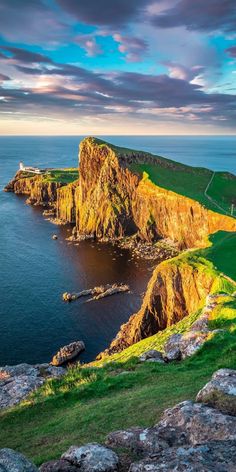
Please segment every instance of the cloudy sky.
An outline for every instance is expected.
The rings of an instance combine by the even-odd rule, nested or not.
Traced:
[[[235,134],[236,124],[236,0],[0,0],[0,134],[191,134]]]

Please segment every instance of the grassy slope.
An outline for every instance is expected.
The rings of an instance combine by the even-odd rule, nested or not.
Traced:
[[[214,176],[211,184],[208,189],[207,194],[212,200],[208,199],[204,192],[212,176],[212,171],[201,168],[190,168],[186,166],[174,166],[173,169],[159,165],[140,164],[140,165],[131,165],[132,170],[142,174],[147,174],[150,180],[155,184],[159,186],[170,190],[198,201],[206,207],[214,211],[225,214],[226,212],[230,213],[232,203],[236,203],[236,177],[229,173],[217,172]],[[224,212],[218,208],[212,201],[213,200],[223,208]],[[236,208],[235,209],[234,213],[236,216]]]
[[[78,168],[67,168],[63,169],[56,169],[51,171],[47,174],[44,175],[44,179],[42,179],[46,182],[58,182],[62,183],[67,184],[71,183],[78,179],[79,175],[78,170]]]
[[[15,448],[26,454],[39,464],[46,460],[57,457],[72,443],[80,444],[90,441],[103,441],[107,433],[113,430],[130,427],[136,425],[148,426],[156,423],[164,409],[186,399],[193,399],[197,392],[217,369],[223,367],[236,368],[236,299],[230,295],[236,286],[217,273],[213,292],[225,292],[229,294],[227,298],[222,298],[222,303],[214,309],[211,321],[212,328],[224,328],[225,332],[217,334],[214,338],[210,339],[196,355],[180,363],[173,363],[168,365],[138,364],[135,356],[153,347],[161,349],[168,336],[174,332],[184,332],[188,329],[200,313],[193,314],[167,330],[140,342],[112,358],[114,362],[109,363],[103,367],[72,368],[63,380],[47,382],[34,396],[29,402],[1,414],[1,433],[0,446]],[[229,234],[221,233],[215,236],[215,245],[204,250],[187,252],[181,256],[193,264],[197,264],[197,257],[201,257],[201,264],[204,260],[203,255],[213,262],[205,261],[207,270],[215,271],[213,264],[220,264],[219,270],[225,270],[230,277],[234,276],[228,258],[222,258],[221,251],[231,251],[235,241]]]

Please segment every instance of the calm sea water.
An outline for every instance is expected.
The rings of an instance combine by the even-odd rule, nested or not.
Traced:
[[[69,227],[56,227],[43,218],[40,209],[31,207],[25,204],[25,198],[2,192],[4,186],[14,174],[21,159],[26,164],[42,166],[77,166],[78,147],[81,137],[0,137],[0,365],[24,362],[32,363],[49,361],[54,353],[63,345],[78,339],[83,339],[87,347],[80,359],[88,361],[107,346],[123,323],[139,308],[142,294],[150,277],[151,262],[131,259],[129,251],[121,250],[108,244],[84,242],[77,246],[64,240],[69,233]],[[236,173],[236,137],[117,137],[103,137],[116,145],[149,151],[192,165],[208,167],[215,170],[225,170]],[[100,284],[119,282],[129,283],[132,294],[122,294],[96,302],[86,302],[82,300],[69,304],[64,304],[61,299],[61,294],[65,291],[77,291]],[[57,241],[51,240],[51,235],[56,232],[59,237]]]

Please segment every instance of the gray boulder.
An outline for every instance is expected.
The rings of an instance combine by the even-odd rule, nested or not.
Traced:
[[[91,443],[80,447],[75,446],[71,446],[68,451],[63,454],[61,458],[63,460],[65,460],[79,468],[80,472],[112,472],[118,470],[119,459],[115,452],[108,448],[100,445],[96,443]]]
[[[20,453],[8,448],[3,448],[5,449],[0,449],[0,472],[38,472],[38,470],[36,466],[28,460],[25,456]]]
[[[160,351],[154,350],[150,350],[142,354],[139,358],[140,361],[143,362],[147,361],[152,362],[165,363],[165,361],[163,357],[163,355]]]
[[[182,335],[180,334],[172,334],[174,335],[170,336],[166,343],[165,342],[164,349],[165,356],[169,361],[180,360],[181,358],[180,341],[182,337]]]
[[[212,442],[197,446],[173,447],[163,451],[159,454],[141,461],[137,463],[131,464],[129,472],[156,472],[158,471],[169,472],[173,471],[178,472],[230,472],[235,472],[236,456],[236,441],[220,441],[218,442]]]
[[[190,444],[194,445],[216,440],[236,440],[236,417],[224,414],[219,411],[209,407],[200,403],[194,403],[190,401],[185,401],[165,411],[161,420],[157,425],[164,440],[170,441],[170,432],[172,432],[172,445],[176,444],[176,438],[182,435],[186,444]]]
[[[211,380],[200,391],[197,396],[196,399],[197,402],[201,402],[216,408],[225,413],[236,416],[236,370],[226,369],[221,369],[214,373]]]
[[[53,367],[48,364],[29,365],[24,363],[14,366],[5,366],[0,368],[0,409],[10,407],[18,403],[24,399],[33,391],[39,387],[49,378],[57,378],[65,373],[65,369]]]

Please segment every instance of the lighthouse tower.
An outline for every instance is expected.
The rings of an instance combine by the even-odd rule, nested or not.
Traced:
[[[21,161],[19,164],[19,170],[23,171],[25,167],[24,166],[23,162]]]

